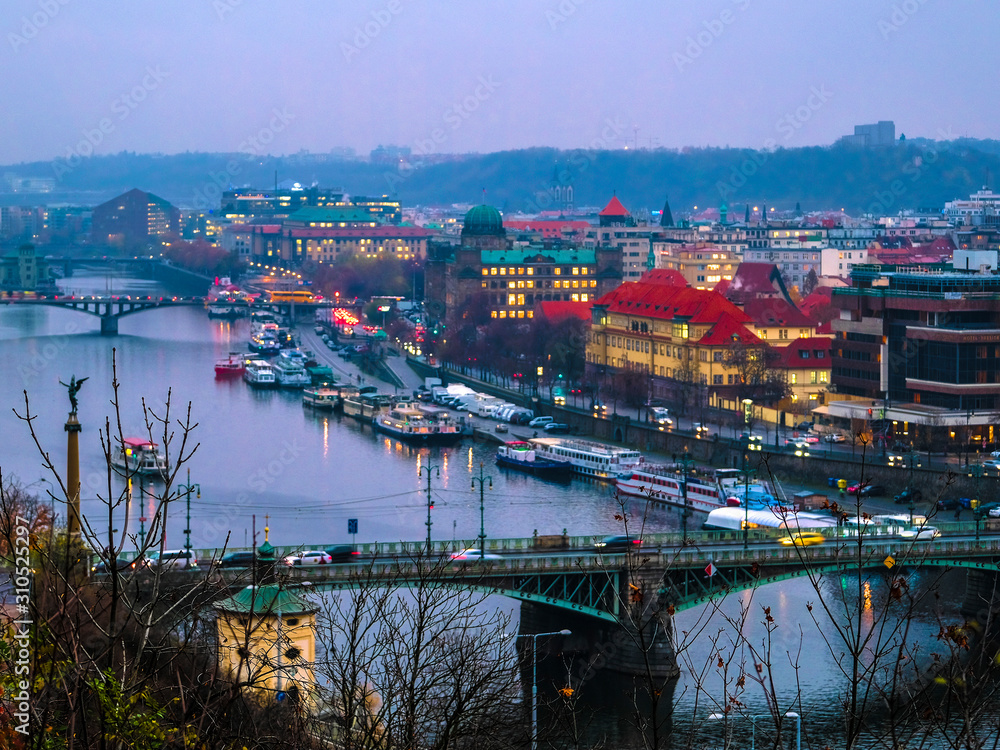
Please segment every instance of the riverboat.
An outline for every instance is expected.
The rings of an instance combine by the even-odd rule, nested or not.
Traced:
[[[395,402],[395,397],[385,394],[380,394],[376,392],[359,392],[343,397],[343,413],[356,419],[371,423],[378,415],[391,409]]]
[[[686,504],[685,500],[685,479],[683,474],[675,467],[643,463],[619,474],[616,478],[616,486],[619,494],[645,498],[654,502],[706,512],[733,505],[738,505],[739,501],[722,494],[717,484],[704,477],[688,474],[686,482]]]
[[[259,359],[247,361],[243,375],[244,379],[250,386],[258,388],[270,388],[276,386],[276,381],[274,369],[268,362]]]
[[[250,351],[264,356],[270,356],[278,354],[281,350],[281,344],[273,337],[266,334],[254,334],[251,338],[249,344]]]
[[[303,389],[303,405],[320,410],[335,411],[343,411],[343,403],[345,398],[349,396],[356,396],[358,390],[357,386],[347,385],[340,386],[324,384]]]
[[[275,378],[279,386],[287,388],[303,388],[313,383],[302,363],[304,359],[299,352],[288,351],[282,351],[274,364]]]
[[[567,479],[573,472],[573,465],[568,461],[562,461],[539,457],[537,452],[532,444],[524,441],[510,441],[499,447],[496,456],[496,462],[499,466],[529,473],[539,477]]]
[[[231,352],[226,359],[216,361],[215,366],[215,373],[217,377],[223,377],[238,376],[242,375],[245,369],[245,358],[240,352]]]
[[[112,462],[115,468],[119,469],[124,476],[130,476],[137,474],[144,476],[157,476],[164,475],[168,470],[168,463],[156,443],[144,438],[129,437],[124,439]]]
[[[704,524],[706,530],[735,530],[763,528],[795,530],[806,530],[836,528],[837,524],[836,517],[824,514],[805,512],[796,512],[786,509],[749,509],[732,507],[712,510]]]
[[[567,461],[572,465],[575,472],[584,476],[613,481],[618,474],[641,463],[644,457],[638,451],[582,440],[558,438],[534,438],[530,441],[534,446],[538,457],[549,460]]]
[[[433,414],[427,413],[420,405],[409,402],[399,402],[389,409],[375,416],[373,422],[376,429],[406,442],[434,445],[452,444],[462,437],[460,426],[452,421],[450,414],[443,410],[434,410]]]
[[[231,304],[217,302],[208,305],[208,317],[215,319],[234,319],[240,316],[235,307]]]

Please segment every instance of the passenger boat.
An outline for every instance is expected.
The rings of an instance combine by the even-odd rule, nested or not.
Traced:
[[[684,475],[676,467],[647,464],[643,463],[618,474],[615,481],[619,494],[645,498],[655,502],[680,507],[685,507]],[[739,500],[723,495],[716,483],[702,476],[689,474],[686,481],[686,506],[691,509],[706,512],[733,505],[739,505]]]
[[[391,409],[395,401],[395,397],[375,392],[363,392],[359,392],[343,397],[343,410],[344,414],[366,422],[372,422],[378,415]]]
[[[786,510],[731,508],[720,508],[711,511],[703,525],[705,529],[737,530],[763,528],[783,529],[792,530],[837,528],[837,518],[827,514],[807,512],[797,512]]]
[[[168,469],[166,458],[158,449],[157,444],[147,439],[131,437],[124,440],[112,462],[115,467],[120,470],[125,477],[135,474],[146,476],[158,476],[166,473]]]
[[[374,416],[373,423],[376,429],[406,442],[440,445],[453,443],[461,438],[461,428],[451,420],[450,414],[443,410],[434,410],[433,415],[427,413],[420,405],[407,402],[401,402]]]
[[[226,359],[218,360],[215,364],[215,372],[217,377],[237,376],[242,375],[245,369],[245,361],[243,355],[238,352],[231,352]]]
[[[232,304],[216,302],[208,305],[208,318],[214,318],[233,319],[239,316]]]
[[[261,333],[262,334],[254,334],[251,338],[249,345],[250,351],[266,356],[275,355],[281,351],[281,347],[279,343],[276,339],[269,335]]]
[[[311,384],[312,382],[302,363],[304,358],[291,351],[282,351],[273,366],[276,380],[279,386],[287,388],[302,388]]]
[[[322,410],[343,411],[344,399],[350,396],[356,396],[358,392],[357,386],[347,385],[340,386],[325,384],[304,389],[303,394],[303,405]]]
[[[535,446],[536,456],[544,459],[558,461],[567,461],[572,465],[575,472],[582,475],[605,480],[614,480],[618,474],[641,463],[643,459],[638,451],[583,440],[556,438],[533,438],[530,442]]]
[[[573,465],[568,461],[561,461],[539,457],[532,443],[521,441],[510,441],[499,447],[496,456],[496,463],[500,466],[530,473],[537,476],[551,478],[568,478],[573,472]]]
[[[243,376],[245,381],[253,387],[262,388],[268,388],[276,386],[275,371],[268,362],[257,359],[258,360],[247,360]]]
[[[319,364],[312,366],[306,366],[306,371],[309,375],[313,384],[317,384],[332,383],[337,381],[339,376],[334,373],[331,367]]]

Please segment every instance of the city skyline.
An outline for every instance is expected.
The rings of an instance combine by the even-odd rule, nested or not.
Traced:
[[[793,147],[830,144],[860,124],[894,119],[897,136],[994,138],[997,105],[980,96],[980,78],[967,73],[982,68],[1000,22],[966,0],[944,6],[917,0],[869,3],[851,0],[818,9],[776,0],[721,0],[690,8],[676,2],[640,11],[581,0],[535,3],[517,0],[482,8],[388,0],[331,8],[308,0],[277,10],[246,0],[183,0],[168,7],[115,2],[112,12],[63,0],[14,0],[1,24],[6,71],[0,93],[8,103],[6,137],[0,143],[0,164],[122,152],[240,151],[263,155],[354,148],[362,155],[381,144],[409,147],[415,154],[485,152],[540,146],[563,148]]]

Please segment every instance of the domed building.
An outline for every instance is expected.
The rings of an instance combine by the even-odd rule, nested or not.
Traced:
[[[621,283],[621,253],[618,249],[587,248],[561,240],[511,242],[508,238],[500,211],[490,205],[479,205],[469,209],[464,218],[460,244],[445,256],[429,261],[427,265],[425,295],[433,317],[442,321],[466,304],[478,299],[494,319],[523,319],[533,317],[535,306],[542,301],[589,302]]]

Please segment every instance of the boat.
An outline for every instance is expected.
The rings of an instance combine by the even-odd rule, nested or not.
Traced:
[[[392,396],[375,392],[359,392],[343,397],[343,411],[346,416],[350,416],[365,422],[372,422],[376,416],[391,409],[396,399]]]
[[[233,305],[226,303],[216,302],[208,305],[208,318],[234,319],[240,316]]]
[[[790,530],[835,528],[837,524],[836,517],[819,513],[770,510],[755,510],[747,508],[726,507],[710,511],[704,525],[704,529],[716,529],[735,530],[763,528],[784,529]]]
[[[250,351],[266,356],[276,355],[281,351],[281,347],[278,341],[274,337],[262,333],[253,335],[250,340],[249,347]]]
[[[317,385],[336,382],[339,376],[333,372],[331,367],[319,364],[312,366],[307,366],[306,371],[309,375],[313,384]]]
[[[535,446],[536,456],[549,460],[570,462],[575,472],[584,476],[613,481],[618,474],[641,463],[644,457],[637,451],[583,440],[559,438],[532,438],[530,442]]]
[[[231,352],[226,359],[218,360],[215,364],[215,372],[217,377],[225,377],[242,375],[245,369],[245,360],[242,354],[238,352]]]
[[[112,462],[115,467],[121,470],[124,476],[130,476],[134,474],[145,476],[159,476],[165,474],[168,470],[168,465],[165,457],[158,449],[157,444],[145,438],[130,437],[124,439],[117,453]]]
[[[358,388],[352,385],[339,386],[326,384],[303,389],[303,405],[321,410],[342,411],[344,399],[349,396],[356,396]]]
[[[243,377],[246,382],[253,387],[262,388],[268,388],[276,386],[275,372],[269,363],[263,360],[255,359],[246,362]]]
[[[685,499],[685,477],[675,466],[655,465],[643,463],[616,475],[616,486],[619,494],[645,498],[659,503],[706,512],[739,504],[739,500],[721,492],[718,484],[706,477],[689,473],[686,482],[686,503]]]
[[[282,351],[273,366],[277,383],[282,387],[291,388],[302,388],[312,384],[312,380],[302,364],[304,358],[300,356],[294,356],[295,352],[289,351]]]
[[[423,409],[421,405],[409,402],[399,402],[386,411],[377,414],[372,420],[376,429],[406,442],[440,445],[455,443],[462,435],[460,426],[453,421],[446,410],[435,410],[432,414]]]
[[[532,444],[524,441],[510,441],[499,447],[496,456],[496,463],[500,466],[530,473],[537,476],[551,478],[568,478],[573,472],[573,465],[568,461],[561,461],[539,457]]]

